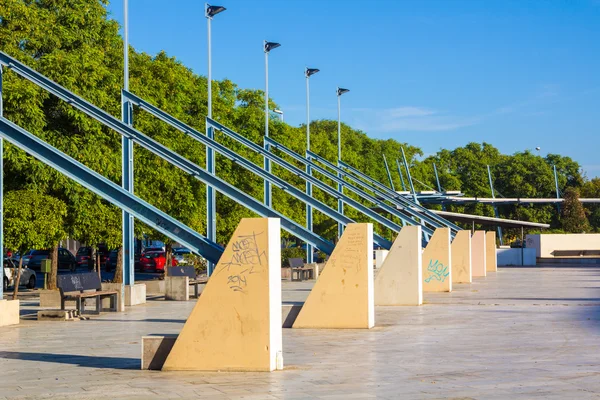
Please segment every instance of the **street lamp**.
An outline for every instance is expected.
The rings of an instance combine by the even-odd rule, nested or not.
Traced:
[[[272,111],[280,116],[280,121],[283,122],[284,120],[284,112],[282,110],[276,109]]]
[[[307,151],[306,158],[310,159],[308,152],[310,149],[310,123],[309,80],[311,76],[319,72],[319,69],[305,67],[306,87],[306,119]],[[308,204],[306,204],[306,226],[309,231],[313,231],[313,222],[312,207]],[[313,263],[313,246],[307,243],[306,256],[307,263]],[[306,183],[306,194],[312,197],[312,185],[308,180]],[[307,163],[306,168],[307,175],[311,175],[311,167]]]
[[[349,92],[349,89],[337,87],[336,91],[338,106],[338,168],[341,168],[340,162],[341,160],[341,100],[341,96],[345,93]],[[342,223],[338,223],[338,239],[342,237],[344,227]],[[338,199],[338,212],[343,215],[343,201],[340,199]],[[338,183],[338,190],[342,195],[343,191],[343,185],[340,183]],[[338,177],[340,180],[343,179],[342,174],[338,171]]]
[[[268,84],[268,56],[271,50],[281,46],[279,43],[273,42],[269,42],[265,40],[263,43],[263,48],[265,56],[265,137],[269,137],[269,107]],[[264,203],[270,208],[272,203],[271,198],[271,189],[270,184],[266,179],[264,182]],[[264,157],[264,169],[268,172],[270,172],[270,160],[266,157]],[[269,151],[269,145],[264,141],[264,147],[266,151]]]
[[[209,118],[212,118],[212,72],[211,37],[211,22],[214,16],[226,10],[226,7],[210,5],[206,2],[205,7],[205,16],[207,20],[207,34],[208,66],[207,87],[208,97],[207,114]],[[215,191],[211,186],[207,186],[207,238],[216,243],[216,195]],[[206,165],[208,173],[215,174],[215,156],[213,151],[208,145],[206,148]],[[214,139],[214,131],[212,127],[207,128],[207,135],[210,139]],[[210,276],[214,268],[213,263],[208,263],[207,274]]]

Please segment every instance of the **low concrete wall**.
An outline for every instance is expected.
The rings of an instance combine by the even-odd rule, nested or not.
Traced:
[[[15,325],[19,324],[20,320],[20,300],[6,300],[0,299],[0,326],[4,326]]]
[[[149,294],[159,294],[164,295],[165,291],[165,281],[163,280],[151,280],[147,281],[143,281],[146,286],[146,292]]]
[[[382,266],[390,251],[386,250],[375,250],[375,268],[378,269]]]
[[[527,248],[532,248],[536,250],[536,257],[540,257],[544,258],[553,257],[555,250],[591,250],[600,251],[600,234],[537,234],[533,235],[529,234],[526,237],[526,244]]]
[[[529,248],[501,248],[497,250],[497,261],[498,265],[502,265],[506,266],[511,265],[515,265],[536,266],[536,253],[535,249]]]
[[[125,286],[125,306],[133,306],[147,303],[146,302],[146,285],[142,283],[136,283],[130,286]]]
[[[40,307],[44,308],[61,309],[61,298],[59,290],[39,290],[40,300]],[[76,303],[73,300],[71,303],[72,304]]]
[[[189,300],[190,294],[189,277],[185,276],[165,276],[165,300],[184,301]]]

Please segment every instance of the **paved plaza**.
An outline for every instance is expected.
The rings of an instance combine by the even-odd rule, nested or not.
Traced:
[[[125,313],[105,313],[86,321],[64,322],[39,322],[28,317],[37,307],[37,298],[24,294],[21,325],[0,328],[0,398],[17,399],[152,399],[206,398],[211,399],[361,399],[372,398],[395,399],[600,399],[600,266],[549,267],[540,268],[503,268],[471,284],[455,285],[453,293],[425,293],[425,305],[418,307],[376,307],[376,328],[369,330],[309,330],[283,329],[285,370],[271,373],[165,372],[140,370],[140,343],[142,335],[179,333],[195,302],[166,302],[161,299],[148,300],[148,304],[127,308]],[[312,283],[283,282],[283,301],[301,301],[308,295]]]

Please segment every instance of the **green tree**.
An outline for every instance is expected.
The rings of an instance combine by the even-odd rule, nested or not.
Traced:
[[[61,201],[55,198],[29,190],[21,190],[5,192],[4,201],[4,240],[6,248],[17,251],[22,255],[29,249],[42,249],[55,247],[66,235],[63,224],[66,213],[66,205]],[[17,299],[23,256],[19,260],[18,270],[15,274],[15,286],[13,299]],[[49,280],[49,289],[56,289],[56,278],[57,270],[53,267]]]
[[[590,231],[590,226],[584,209],[579,199],[579,190],[575,188],[569,188],[565,191],[564,198],[562,205],[561,223],[564,231],[571,233],[584,233]]]

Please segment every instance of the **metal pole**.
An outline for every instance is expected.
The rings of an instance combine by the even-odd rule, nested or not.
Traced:
[[[341,168],[339,161],[341,161],[341,99],[340,101],[341,96],[339,92],[339,87],[336,91],[337,95],[338,115],[338,167]],[[338,212],[342,215],[344,212],[344,204],[342,200],[338,198]],[[344,230],[344,226],[342,223],[338,223],[338,241],[342,235]],[[340,183],[338,183],[338,191],[343,194],[343,185]],[[341,179],[344,179],[340,172],[337,176]]]
[[[406,187],[402,172],[401,173],[401,168],[398,159],[396,159],[396,162],[398,173],[399,174],[402,188],[403,191],[406,191]]]
[[[522,266],[524,266],[524,229],[522,225],[521,227],[521,250]]]
[[[433,163],[434,172],[439,193],[442,194],[442,188],[440,182],[438,173],[437,168],[435,163]],[[442,201],[441,207],[442,205],[442,210],[446,211],[446,206],[444,202]]]
[[[418,200],[410,172],[409,166],[405,154],[403,147],[401,147],[401,149],[403,160],[407,174],[407,176],[410,186],[413,197],[415,203],[419,204]]]
[[[265,137],[269,137],[269,107],[268,84],[268,55],[269,53],[266,48],[266,41],[264,41],[265,53]],[[272,203],[271,198],[271,188],[270,183],[266,179],[264,182],[264,204],[271,208]],[[270,160],[264,156],[264,169],[269,173],[271,169],[270,164]],[[265,142],[264,145],[265,150],[269,151],[270,147],[268,143]]]
[[[2,265],[4,258],[3,235],[3,220],[4,216],[3,203],[3,140],[4,139],[0,138],[0,256],[2,256]],[[3,83],[3,69],[1,64],[0,66],[0,117],[4,116],[3,115]],[[0,282],[4,283],[3,282],[4,268],[0,268]],[[0,302],[3,298],[3,283],[0,287]]]
[[[216,194],[214,188],[207,185],[206,200],[207,198],[207,238],[216,243]],[[205,14],[207,21],[207,34],[208,66],[207,86],[208,92],[208,108],[207,113],[209,118],[212,118],[212,57],[211,34],[211,24],[212,18],[208,13],[209,4],[205,4]],[[215,155],[213,150],[207,146],[206,149],[206,165],[208,173],[215,174]],[[210,276],[215,266],[212,262],[208,262],[207,267],[207,275]],[[210,139],[214,139],[214,131],[212,127],[207,127],[207,135]]]
[[[557,172],[556,165],[553,165],[554,176],[555,180],[556,198],[559,199],[560,199],[560,193],[559,189]],[[561,210],[560,206],[560,203],[557,203],[557,210],[559,214]]]
[[[134,218],[128,211],[122,211],[122,218],[123,264],[123,281],[125,285],[134,285],[134,254],[135,250],[134,243]],[[130,138],[122,137],[122,184],[123,188],[131,193],[134,193],[134,173],[133,142]],[[124,89],[129,91],[129,61],[128,52],[129,46],[128,23],[128,0],[124,0]],[[122,119],[125,124],[132,125],[132,104],[122,96]]]
[[[391,175],[385,154],[382,154],[384,162],[384,163],[388,177],[390,184],[390,186],[393,191],[395,191],[395,190]]]
[[[310,151],[310,104],[309,97],[310,99],[309,79],[308,68],[305,68],[306,86],[306,133],[307,149],[306,158],[311,159],[307,152]],[[306,226],[308,230],[313,231],[313,217],[312,208],[307,202],[306,207]],[[314,263],[313,248],[311,244],[307,244],[306,253],[306,257],[307,263]],[[312,197],[312,187],[311,183],[307,181],[306,184],[306,194]],[[306,168],[307,175],[311,175],[311,166],[307,163]]]
[[[489,168],[489,164],[487,167],[489,182],[491,190],[492,198],[495,199],[495,193],[492,180],[490,166]],[[502,230],[501,226],[497,225],[497,230],[499,238],[500,245],[503,245]],[[499,214],[498,209],[496,204],[494,202],[493,207],[496,219],[497,218],[499,218]]]

